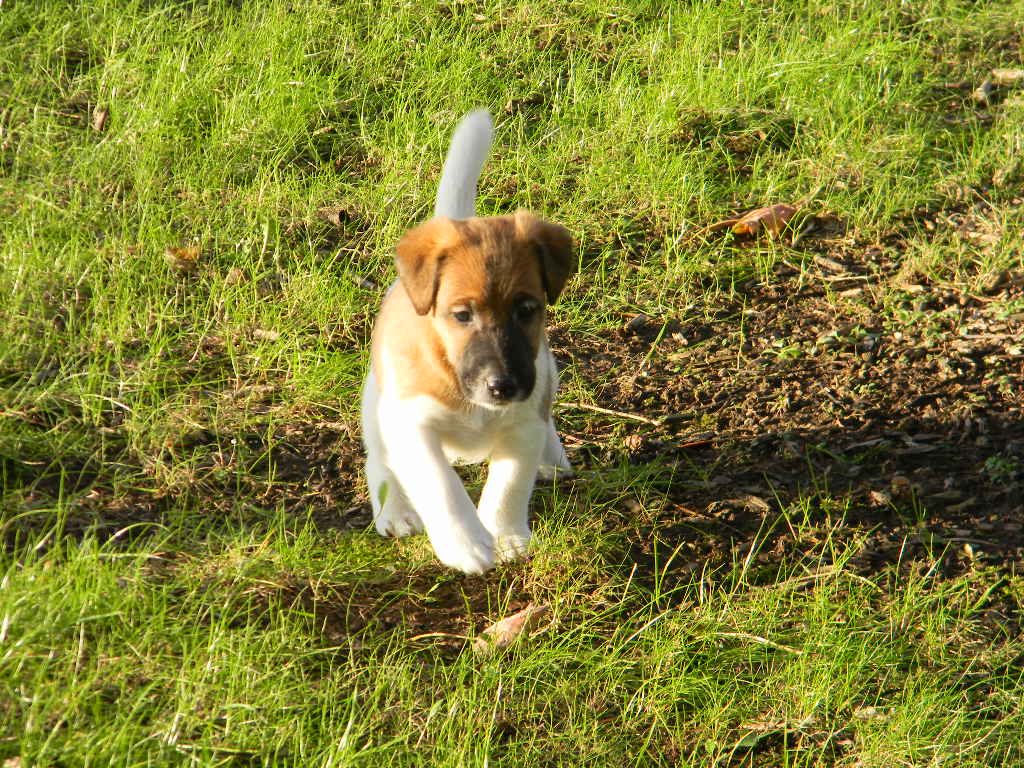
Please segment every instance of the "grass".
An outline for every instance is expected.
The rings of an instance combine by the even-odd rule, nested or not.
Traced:
[[[1020,759],[1020,674],[1016,641],[987,635],[978,617],[991,595],[991,573],[938,582],[925,569],[871,580],[849,573],[842,556],[823,567],[812,553],[780,569],[768,585],[753,584],[740,566],[718,583],[663,591],[615,578],[586,595],[575,592],[571,573],[557,579],[552,547],[576,535],[558,526],[542,526],[543,548],[534,565],[506,570],[486,587],[498,615],[503,601],[535,580],[552,602],[558,620],[528,646],[492,660],[437,651],[430,640],[367,628],[356,636],[331,632],[324,617],[358,601],[358,585],[393,582],[393,559],[352,535],[331,537],[278,515],[262,524],[184,541],[182,531],[159,531],[135,547],[67,540],[41,556],[26,554],[4,579],[5,677],[10,683],[5,750],[29,764],[157,764],[196,761],[202,764],[481,764],[485,762],[640,764],[747,764],[779,749],[783,763],[809,765],[856,759],[867,765],[926,764],[949,760],[959,765],[1013,764]],[[429,588],[383,589],[374,610],[412,599],[429,605]],[[308,598],[291,601],[300,587]]]
[[[18,765],[577,765],[1022,765],[1021,642],[1012,629],[1024,587],[1011,565],[939,577],[942,549],[868,575],[849,564],[860,543],[842,526],[843,498],[781,503],[770,525],[789,532],[794,548],[780,557],[760,539],[723,567],[680,570],[689,533],[637,553],[672,484],[708,480],[701,469],[623,461],[624,427],[608,432],[606,467],[537,494],[535,558],[476,580],[440,570],[422,538],[393,543],[336,522],[360,501],[356,403],[374,305],[392,277],[391,249],[403,230],[429,214],[449,132],[462,113],[483,103],[497,115],[498,140],[480,184],[483,214],[528,207],[566,224],[578,238],[583,268],[552,315],[554,325],[580,339],[603,338],[630,313],[691,319],[783,260],[805,265],[811,256],[795,246],[692,237],[706,225],[765,203],[803,201],[844,226],[852,248],[899,240],[902,275],[973,289],[1021,261],[1020,154],[1024,103],[1013,95],[984,111],[951,81],[980,82],[992,66],[1021,67],[1022,2],[697,3],[290,3],[12,2],[0,7],[0,524],[0,759]],[[509,655],[480,660],[459,640],[527,600],[551,604],[553,623]],[[936,234],[926,227],[932,212],[959,210],[981,190],[989,204],[979,239]],[[563,399],[600,404],[605,381],[568,369]],[[884,301],[894,325],[924,323],[893,285]],[[571,412],[566,421],[585,430],[593,414]],[[297,468],[334,473],[320,486]],[[99,108],[110,112],[102,131],[92,127]],[[1011,478],[1013,458],[990,467]]]

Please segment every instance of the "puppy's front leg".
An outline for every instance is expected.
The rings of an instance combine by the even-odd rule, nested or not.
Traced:
[[[574,473],[556,429],[553,420],[549,418],[546,429],[547,434],[541,457],[541,464],[538,475],[541,480],[546,481],[573,477]]]
[[[481,523],[460,479],[446,459],[438,437],[429,430],[401,418],[401,411],[393,409],[394,419],[380,419],[387,453],[387,464],[422,522],[437,556],[446,565],[470,574],[481,573],[494,566],[493,537]]]
[[[545,436],[544,425],[539,422],[521,426],[497,440],[489,462],[488,476],[481,495],[478,512],[481,521],[494,538],[495,556],[500,561],[509,561],[527,555],[531,534],[528,518],[528,507],[538,469]]]

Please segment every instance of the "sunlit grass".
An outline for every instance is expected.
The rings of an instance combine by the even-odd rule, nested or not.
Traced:
[[[779,242],[740,248],[727,237],[700,237],[707,225],[762,204],[794,201],[842,222],[853,250],[899,232],[908,270],[974,287],[1021,259],[1015,157],[1024,141],[1019,100],[980,112],[954,80],[979,81],[992,66],[1019,66],[1024,4],[1014,2],[696,3],[185,3],[181,2],[6,3],[0,10],[0,528],[0,759],[23,765],[803,765],[1020,765],[1021,642],[987,609],[1020,610],[1020,577],[983,571],[937,580],[929,560],[865,577],[847,564],[859,545],[827,527],[807,535],[807,551],[764,568],[753,552],[737,551],[732,568],[677,573],[682,551],[658,549],[634,569],[634,532],[658,525],[658,490],[680,479],[652,466],[619,465],[537,493],[535,557],[484,579],[463,579],[440,569],[423,537],[397,542],[325,525],[272,493],[280,479],[272,453],[297,428],[338,440],[333,469],[356,476],[356,402],[373,310],[393,276],[391,250],[403,230],[429,214],[450,129],[468,108],[486,105],[497,119],[497,141],[480,183],[483,214],[528,207],[568,225],[579,242],[582,268],[553,314],[553,323],[583,338],[619,325],[629,312],[687,318],[782,258],[799,263],[808,256]],[[530,599],[552,605],[552,623],[511,654],[480,660],[463,643],[485,624]],[[983,187],[992,205],[980,240],[933,236],[918,225],[917,211],[958,203]],[[593,401],[595,381],[571,369],[563,375],[567,400]],[[443,609],[460,636],[419,626]],[[794,536],[814,524],[797,508],[783,511]],[[355,480],[337,514],[363,500]],[[195,265],[181,264],[173,249],[193,248]],[[99,108],[110,112],[102,132],[93,127]]]

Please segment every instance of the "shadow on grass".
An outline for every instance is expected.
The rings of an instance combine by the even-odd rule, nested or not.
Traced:
[[[579,477],[536,493],[534,508],[542,528],[551,509],[561,530],[590,525],[598,515],[602,539],[598,580],[614,574],[654,593],[716,580],[741,568],[748,583],[768,582],[813,551],[821,566],[856,542],[851,566],[866,574],[927,561],[936,573],[951,575],[985,565],[1016,572],[1024,558],[1024,438],[1022,370],[1016,342],[1024,333],[1024,318],[998,314],[999,303],[925,284],[908,289],[903,323],[868,292],[847,302],[833,290],[834,283],[795,270],[778,272],[771,285],[749,281],[745,294],[695,316],[650,317],[595,336],[552,329],[552,348],[588,391],[599,411],[582,402],[560,404],[556,414]],[[56,456],[3,459],[4,541],[10,552],[52,529],[54,504],[62,507],[61,534],[130,541],[139,521],[173,525],[189,509],[202,509],[201,526],[185,528],[193,538],[223,528],[260,527],[279,514],[297,529],[310,524],[321,532],[368,532],[370,521],[361,479],[361,447],[354,427],[311,415],[302,422],[248,420],[233,433],[196,430],[166,460],[172,471],[159,483],[126,454],[79,467]],[[415,634],[469,635],[484,613],[544,599],[546,590],[515,565],[483,578],[458,577],[433,564],[417,570],[395,571],[378,583],[325,586],[299,580],[285,584],[259,600],[298,606],[322,623],[324,633],[403,625]],[[998,289],[1003,304],[1021,299],[1024,282],[1009,278]],[[869,272],[863,268],[843,278],[863,287]]]

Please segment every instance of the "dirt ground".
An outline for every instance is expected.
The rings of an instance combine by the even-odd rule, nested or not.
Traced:
[[[674,481],[657,531],[637,539],[641,553],[658,537],[670,543],[690,536],[688,568],[700,570],[706,561],[727,562],[730,551],[743,550],[774,513],[800,499],[809,500],[809,517],[840,523],[840,529],[868,540],[855,562],[867,571],[927,553],[944,554],[942,568],[952,572],[981,562],[1016,569],[1024,556],[1024,421],[1024,310],[1024,275],[1010,272],[995,274],[978,293],[938,286],[905,271],[887,246],[848,244],[837,250],[826,236],[804,270],[782,259],[770,279],[750,279],[735,299],[706,310],[708,321],[685,322],[633,316],[612,338],[583,340],[554,331],[556,354],[602,385],[596,403],[621,415],[608,415],[608,425],[632,423],[624,441],[632,462],[660,461],[679,464],[683,479],[703,472],[703,481]],[[563,428],[576,464],[592,469],[613,458],[600,429],[588,434]],[[759,556],[765,563],[799,545],[791,529],[773,528]]]

